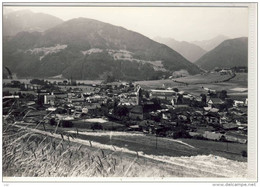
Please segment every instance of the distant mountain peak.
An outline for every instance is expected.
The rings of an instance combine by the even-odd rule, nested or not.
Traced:
[[[200,58],[200,57],[206,53],[206,51],[200,47],[192,43],[190,43],[186,41],[178,41],[172,38],[169,38],[155,37],[154,40],[160,43],[162,43],[168,46],[179,53],[187,59],[192,62],[194,62]]]
[[[218,35],[213,38],[208,40],[194,41],[190,42],[197,45],[204,49],[204,50],[209,51],[213,49],[225,40],[230,39],[227,36],[223,35],[219,34],[221,35]]]
[[[30,32],[35,31],[42,32],[63,22],[61,19],[51,15],[43,13],[35,13],[30,10],[24,9],[25,10],[20,10],[11,12],[3,16],[3,35],[6,36],[13,36],[20,32],[24,31],[28,31]]]

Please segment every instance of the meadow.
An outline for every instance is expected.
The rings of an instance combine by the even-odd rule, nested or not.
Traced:
[[[198,75],[184,77],[173,79],[174,81],[179,82],[190,84],[198,84],[211,83],[215,83],[222,82],[226,80],[227,80],[233,76],[228,74],[224,75],[220,75],[219,73],[205,73],[203,74],[196,74]]]
[[[137,84],[146,89],[150,89],[163,88],[167,89],[168,87],[173,88],[177,88],[182,91],[185,91],[196,96],[201,96],[199,95],[203,93],[205,94],[208,92],[203,88],[205,88],[222,91],[220,90],[226,90],[230,96],[235,98],[239,97],[244,100],[247,96],[248,78],[248,74],[246,73],[237,73],[236,76],[229,80],[225,82],[222,82],[225,80],[231,77],[230,75],[222,75],[214,73],[209,73],[211,74],[204,74],[206,75],[201,74],[197,75],[184,77],[172,80],[170,79],[161,80],[147,81],[138,81],[134,83]]]
[[[61,128],[56,129],[46,126],[43,128],[38,128],[43,125],[21,125],[5,119],[3,125],[3,163],[2,167],[3,171],[3,181],[7,177],[246,177],[246,172],[247,162],[243,161],[236,161],[215,155],[215,152],[207,153],[189,143],[187,143],[183,140],[171,140],[158,137],[158,146],[156,150],[156,139],[152,136],[144,136],[140,133],[114,132],[98,131],[94,132],[88,131],[86,136],[82,131],[67,129],[67,131]],[[163,150],[170,153],[168,154],[161,154]],[[198,167],[203,163],[203,167]]]
[[[182,176],[181,167],[177,168],[174,171],[166,165],[162,163],[153,161],[154,160],[139,157],[137,154],[132,155],[118,150],[101,149],[93,146],[88,142],[87,146],[81,143],[78,143],[69,139],[66,135],[51,136],[50,134],[44,134],[27,129],[8,124],[5,124],[3,134],[3,162],[2,166],[3,172],[3,177],[84,177],[136,177],[140,176],[147,177],[151,177]],[[191,174],[187,176],[192,176]]]

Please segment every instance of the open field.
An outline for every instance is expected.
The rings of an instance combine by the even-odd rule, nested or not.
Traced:
[[[173,156],[146,154],[141,151],[134,151],[129,148],[121,147],[114,145],[102,144],[94,141],[84,140],[78,136],[73,138],[63,134],[63,135],[37,129],[28,128],[15,125],[9,125],[5,124],[3,131],[3,176],[10,176],[35,176],[40,177],[44,176],[49,177],[63,177],[70,176],[75,177],[79,176],[90,177],[130,177],[221,177],[245,177],[246,173],[247,163],[234,161],[210,154],[208,155],[200,155],[188,157],[186,156]],[[175,142],[177,144],[188,149],[194,149],[187,144]],[[137,139],[135,135],[127,137],[133,137],[132,141]],[[115,136],[120,138],[120,133]]]
[[[178,79],[174,79],[174,81],[179,82],[181,82],[191,84],[198,84],[211,83],[215,83],[224,81],[232,77],[231,75],[221,75],[218,73],[203,73],[205,74],[200,74],[192,76],[177,78]]]
[[[120,147],[129,149],[136,152],[143,152],[144,154],[174,156],[174,157],[183,156],[210,155],[209,154],[217,155],[228,159],[245,162],[247,161],[247,158],[242,156],[241,152],[247,150],[247,144],[231,143],[221,142],[213,141],[190,139],[175,139],[160,137],[156,137],[153,135],[145,134],[138,132],[119,132],[99,130],[89,130],[92,128],[78,128],[74,127],[70,128],[66,128],[56,127],[48,125],[43,126],[41,125],[35,126],[34,124],[24,123],[17,123],[18,125],[41,130],[45,130],[49,132],[56,132],[59,134],[63,134],[68,135],[72,137],[76,137],[83,140],[90,141],[94,141],[98,143],[108,145]],[[105,125],[106,123],[101,124]]]
[[[112,145],[120,147],[125,147],[131,150],[143,152],[145,154],[173,156],[176,157],[182,156],[186,156],[207,155],[212,154],[234,160],[242,161],[246,161],[247,159],[241,156],[241,152],[247,149],[247,145],[243,144],[233,143],[228,143],[228,150],[227,147],[227,143],[221,142],[210,141],[189,139],[185,139],[177,140],[173,139],[160,137],[156,137],[152,135],[146,135],[138,133],[121,132],[121,133],[108,132],[103,134],[102,131],[97,133],[89,132],[85,133],[80,131],[78,136],[82,139],[90,140],[104,144]],[[68,132],[73,132],[72,130]],[[75,130],[73,134],[75,135]]]
[[[18,81],[20,81],[22,83],[29,84],[32,79],[3,79],[3,83],[10,83],[15,80]],[[77,83],[92,84],[99,84],[103,81],[101,80],[76,80]],[[69,80],[65,78],[66,79],[61,79],[45,78],[37,78],[41,80],[43,79],[48,81],[52,83],[57,82],[63,82],[65,80]]]
[[[166,79],[162,80],[156,80],[142,81],[138,81],[134,82],[134,84],[139,85],[143,88],[148,89],[162,88],[175,87],[183,86],[183,84],[181,83],[177,83],[170,79]]]
[[[213,74],[211,78],[203,78],[203,75],[198,75],[180,78],[180,79],[185,80],[188,84],[179,83],[169,79],[165,80],[144,81],[140,81],[134,83],[138,84],[144,88],[148,89],[161,88],[166,88],[170,87],[173,88],[177,88],[180,90],[188,92],[194,95],[198,96],[202,93],[206,93],[208,92],[202,88],[206,88],[214,90],[225,90],[231,95],[238,95],[242,97],[243,99],[247,97],[248,74],[246,73],[237,73],[235,77],[230,80],[226,82],[222,82],[214,83],[215,82],[214,80],[212,84],[212,79],[217,77]],[[221,78],[222,75],[218,75],[218,79],[222,79]],[[202,83],[197,83],[199,82],[204,82]]]
[[[140,158],[136,155],[130,154],[115,150],[101,149],[97,147],[87,146],[83,144],[66,140],[61,138],[49,136],[40,133],[32,132],[14,127],[9,127],[9,130],[5,129],[3,143],[3,176],[30,177],[109,177],[136,177],[140,176],[147,177],[165,177],[174,176],[178,177],[184,174],[182,171],[183,167],[179,166],[174,167],[177,170],[172,170],[170,166],[153,160],[152,159]],[[186,172],[186,176],[195,176],[190,172]],[[17,138],[18,135],[21,138]]]

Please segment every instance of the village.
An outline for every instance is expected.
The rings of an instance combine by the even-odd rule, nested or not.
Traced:
[[[203,88],[204,92],[197,96],[191,94],[174,87],[151,89],[144,89],[140,85],[129,82],[104,82],[100,84],[78,84],[73,80],[66,80],[52,83],[46,80],[33,79],[27,84],[14,80],[9,83],[4,83],[2,87],[11,89],[3,92],[3,115],[12,116],[13,121],[21,124],[37,124],[42,123],[49,126],[68,128],[86,129],[98,131],[102,130],[117,131],[135,131],[162,137],[175,138],[191,138],[205,140],[232,142],[247,144],[247,110],[248,100],[234,100],[229,98],[226,90],[212,90],[207,88]]]

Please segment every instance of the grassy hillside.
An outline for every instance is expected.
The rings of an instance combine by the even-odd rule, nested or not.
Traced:
[[[229,68],[237,66],[248,66],[248,38],[244,37],[240,38],[233,39],[227,40],[223,42],[218,46],[212,50],[207,53],[194,63],[196,64],[203,69],[210,70],[214,69],[215,67],[222,68]]]

